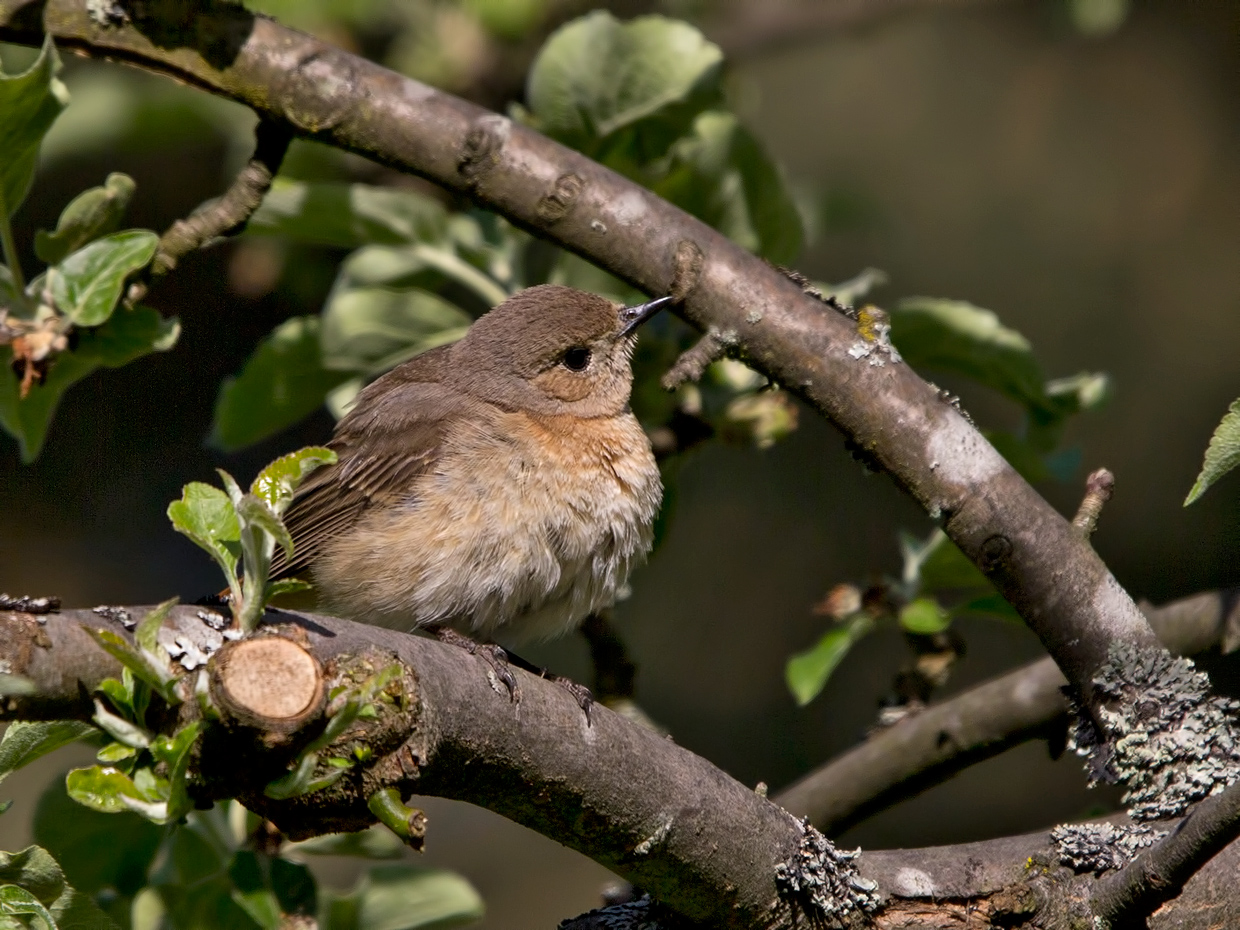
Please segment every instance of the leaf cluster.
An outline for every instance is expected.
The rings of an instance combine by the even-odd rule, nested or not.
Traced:
[[[47,266],[27,284],[19,264],[9,221],[29,191],[42,139],[67,102],[68,93],[56,76],[60,61],[49,37],[35,62],[21,74],[9,75],[0,70],[0,145],[7,155],[0,166],[0,238],[3,242],[4,260],[0,272],[0,426],[18,441],[24,461],[38,456],[54,411],[65,391],[100,367],[119,367],[149,353],[169,350],[179,337],[179,323],[147,307],[130,305],[125,298],[126,283],[149,266],[158,246],[158,235],[146,229],[115,231],[134,192],[134,181],[120,173],[111,174],[103,186],[84,191],[65,207],[54,231],[37,231],[34,252]]]

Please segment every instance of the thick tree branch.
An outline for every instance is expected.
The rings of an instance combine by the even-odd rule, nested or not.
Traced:
[[[178,607],[160,632],[160,642],[182,655],[212,654],[211,689],[224,720],[208,728],[191,785],[197,800],[237,796],[294,839],[336,830],[357,830],[375,821],[366,801],[381,789],[460,799],[489,808],[592,857],[690,917],[727,927],[791,926],[791,914],[776,884],[776,866],[793,859],[805,830],[791,815],[688,751],[602,707],[595,707],[591,723],[563,688],[522,672],[520,704],[489,683],[484,662],[465,651],[427,639],[319,616],[271,613],[287,652],[302,646],[326,675],[359,678],[358,667],[374,671],[395,660],[407,671],[399,710],[359,724],[374,757],[326,789],[283,801],[271,800],[263,791],[314,733],[315,721],[297,710],[268,719],[267,696],[300,689],[291,683],[310,672],[291,663],[270,664],[268,688],[253,688],[237,651],[264,638],[229,644],[190,607]],[[35,685],[35,694],[8,697],[0,719],[92,718],[90,691],[104,676],[119,676],[119,667],[82,629],[82,625],[124,633],[122,624],[86,610],[47,616],[42,623],[26,614],[0,613],[7,634],[0,642],[0,660]],[[178,712],[195,713],[197,705],[191,699]],[[242,750],[250,764],[233,764]],[[136,619],[147,609],[129,608]]]
[[[183,656],[211,653],[206,673],[222,719],[208,726],[191,772],[192,792],[201,801],[236,795],[293,837],[363,827],[375,820],[368,799],[389,788],[402,799],[417,794],[450,797],[485,806],[593,857],[693,919],[724,927],[790,928],[794,921],[776,877],[778,866],[791,862],[805,834],[792,816],[695,755],[601,707],[590,725],[571,697],[553,684],[519,671],[524,701],[515,706],[488,682],[485,664],[466,652],[434,641],[326,617],[273,612],[256,637],[228,645],[195,607],[179,607],[167,619],[158,640]],[[880,896],[874,927],[960,927],[964,918],[1008,927],[1072,928],[1106,886],[1091,873],[1078,876],[1059,866],[1048,833],[933,849],[868,852],[859,860],[861,885],[876,883]],[[0,719],[91,718],[91,690],[103,677],[119,675],[119,665],[84,632],[83,625],[126,633],[125,615],[115,611],[69,611],[44,617],[0,611],[0,661],[34,685],[34,694],[9,696],[0,707]],[[364,743],[374,754],[328,788],[279,802],[262,791],[322,726],[323,694],[306,682],[358,680],[394,660],[400,663],[395,700],[339,737],[341,744]],[[1225,925],[1237,904],[1217,891],[1240,864],[1240,844],[1232,844],[1192,877],[1181,896],[1158,912],[1150,926],[1194,928]],[[193,699],[180,707],[181,719],[198,711]],[[148,608],[127,608],[129,618],[140,619]],[[244,745],[247,766],[233,764]]]
[[[1091,709],[1095,709],[1093,676],[1116,641],[1157,649],[1157,640],[1131,599],[1075,529],[1048,505],[959,414],[888,350],[880,327],[859,331],[851,320],[825,309],[772,267],[640,186],[498,114],[491,113],[224,2],[182,7],[159,4],[126,7],[131,21],[121,25],[97,23],[86,0],[0,0],[0,38],[34,45],[47,31],[63,46],[88,55],[121,60],[247,104],[266,119],[287,122],[294,131],[432,180],[583,256],[648,293],[684,292],[681,312],[694,326],[736,334],[738,350],[758,369],[805,398],[884,468],[943,525],[951,539],[986,573],[1036,632]],[[692,252],[693,281],[672,280]],[[562,190],[575,191],[566,204]]]
[[[797,816],[807,816],[815,827],[832,836],[899,800],[921,792],[969,766],[1039,736],[1069,711],[1062,689],[1067,682],[1051,658],[1045,658],[974,687],[904,719],[815,770],[774,796],[774,800]],[[1193,655],[1225,642],[1240,619],[1240,591],[1205,592],[1158,607],[1143,604],[1143,610],[1165,647],[1178,655]]]

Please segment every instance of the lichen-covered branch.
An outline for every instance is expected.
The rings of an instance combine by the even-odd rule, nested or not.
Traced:
[[[753,366],[811,403],[940,521],[951,539],[987,574],[1041,639],[1093,711],[1093,676],[1116,641],[1157,649],[1157,640],[1135,605],[1080,534],[1024,481],[967,421],[893,354],[881,350],[882,334],[829,311],[775,269],[654,194],[514,121],[413,81],[229,3],[126,6],[127,21],[98,23],[87,0],[0,0],[0,39],[34,44],[48,32],[63,46],[88,55],[124,61],[247,104],[265,119],[285,123],[295,132],[430,179],[593,261],[646,292],[684,294],[679,312],[704,331],[736,332],[736,350]],[[691,254],[692,281],[682,275]]]
[[[321,616],[273,612],[255,636],[232,642],[211,612],[188,606],[173,609],[157,637],[185,672],[185,693],[203,675],[213,711],[204,717],[198,699],[161,712],[170,731],[193,717],[205,725],[190,768],[190,792],[198,802],[236,796],[292,837],[363,828],[378,817],[404,827],[415,846],[427,826],[406,803],[414,795],[438,795],[485,806],[582,852],[640,886],[676,913],[713,927],[780,928],[832,920],[849,925],[867,909],[876,927],[956,927],[964,913],[1008,927],[1073,928],[1102,887],[1098,875],[1064,868],[1048,833],[935,849],[867,852],[855,861],[777,806],[673,742],[599,706],[589,723],[572,697],[554,684],[522,672],[520,705],[488,680],[485,663],[467,652],[435,641]],[[0,719],[91,718],[91,688],[121,669],[85,630],[105,628],[125,637],[150,608],[130,607],[40,615],[0,611],[0,664],[31,685],[28,694],[11,694],[0,707]],[[1240,862],[1240,845],[1232,844],[1189,880],[1182,894],[1155,915],[1151,927],[1205,928],[1239,906],[1229,874]],[[306,794],[272,791],[311,751],[322,761],[347,761],[343,775]],[[332,731],[342,694],[378,676],[374,711]]]
[[[1062,691],[1066,679],[1049,657],[1027,665],[933,705],[877,733],[775,795],[774,800],[829,834],[837,833],[894,802],[922,791],[968,766],[1047,732],[1059,720],[1061,727],[1069,706]],[[1143,605],[1143,609],[1163,644],[1175,654],[1192,655],[1222,643],[1232,646],[1233,628],[1240,624],[1240,599],[1235,591],[1206,592],[1160,606]]]
[[[1189,879],[1204,865],[1240,835],[1240,783],[1233,783],[1230,787],[1198,804],[1166,838],[1139,857],[1126,868],[1103,879],[1093,894],[1092,909],[1104,926],[1119,930],[1144,926],[1149,915],[1165,902],[1176,897]]]

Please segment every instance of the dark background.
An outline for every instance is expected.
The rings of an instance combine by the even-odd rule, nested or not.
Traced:
[[[1181,507],[1211,432],[1240,389],[1240,4],[1139,3],[1114,33],[1083,35],[1057,3],[995,3],[899,12],[746,55],[732,67],[733,102],[794,180],[817,192],[819,233],[797,265],[817,280],[840,281],[871,265],[891,275],[879,303],[914,294],[962,298],[992,309],[1030,339],[1049,376],[1104,369],[1114,377],[1113,401],[1071,428],[1085,466],[1075,482],[1040,489],[1066,514],[1075,510],[1084,471],[1105,464],[1118,478],[1094,544],[1130,592],[1157,602],[1240,582],[1240,479],[1233,475],[1187,511]],[[804,409],[799,432],[767,452],[711,445],[686,458],[673,478],[678,502],[669,535],[617,610],[619,627],[639,665],[638,700],[678,740],[744,781],[779,787],[852,744],[863,734],[906,651],[898,634],[884,631],[860,643],[813,705],[797,710],[783,683],[783,663],[824,629],[809,607],[836,581],[864,583],[899,569],[896,530],[927,533],[932,523],[884,477],[862,473],[833,429]],[[338,255],[291,256],[260,242],[191,256],[147,301],[182,318],[185,333],[174,352],[91,377],[68,393],[39,461],[23,466],[7,437],[0,441],[0,591],[60,595],[68,605],[153,602],[177,593],[188,600],[220,586],[213,563],[170,528],[163,510],[188,480],[211,480],[218,465],[246,480],[270,457],[329,434],[327,414],[244,454],[222,455],[204,445],[219,380],[238,370],[258,339],[286,316],[317,311]],[[19,243],[49,225],[72,194],[121,169],[139,182],[129,224],[159,229],[220,190],[247,149],[250,118],[242,109],[117,67],[71,65],[64,74],[75,100],[47,142],[45,163],[16,225]],[[873,818],[841,837],[846,845],[907,846],[954,842],[1039,828],[1113,805],[1113,795],[1085,790],[1082,769],[1071,756],[1052,763],[1044,744],[1028,744]],[[426,863],[463,870],[489,901],[488,927],[544,927],[596,904],[603,868],[484,811],[433,800]],[[1036,638],[1014,625],[977,621],[961,625],[969,650],[947,691],[962,688],[1041,654]],[[63,754],[5,783],[20,803],[0,820],[0,849],[23,844],[34,796],[52,773],[71,764]],[[529,657],[581,680],[590,676],[583,643],[574,638],[528,650]],[[964,391],[964,403],[985,426],[1014,426],[1017,411],[994,398]]]

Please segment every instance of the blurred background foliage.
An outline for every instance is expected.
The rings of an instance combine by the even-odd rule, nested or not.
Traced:
[[[1093,0],[992,3],[623,2],[607,5],[618,20],[568,0],[255,3],[285,22],[535,125],[692,210],[748,247],[819,282],[847,282],[868,266],[883,269],[889,282],[864,295],[892,313],[893,337],[915,366],[949,391],[1051,500],[1070,516],[1086,470],[1106,464],[1119,481],[1094,543],[1132,593],[1159,601],[1236,582],[1240,492],[1233,477],[1188,511],[1180,509],[1212,429],[1237,393],[1234,347],[1240,334],[1240,135],[1237,131],[1240,16],[1233,4]],[[173,350],[86,378],[69,393],[37,462],[23,466],[12,443],[0,458],[0,591],[60,595],[70,604],[151,602],[218,589],[210,564],[169,530],[163,510],[184,484],[222,465],[245,480],[280,452],[327,438],[336,412],[364,378],[457,331],[504,293],[549,278],[627,299],[637,296],[607,275],[421,183],[316,144],[296,142],[250,235],[185,260],[145,300],[184,326]],[[639,670],[638,701],[680,741],[745,781],[779,786],[854,743],[874,721],[916,639],[953,627],[951,693],[1041,652],[1024,627],[979,616],[987,590],[959,573],[919,509],[849,456],[833,429],[730,362],[670,396],[656,382],[693,333],[669,319],[643,339],[635,404],[649,427],[688,413],[737,442],[709,442],[671,460],[666,473],[672,510],[659,550],[615,615]],[[253,117],[243,108],[119,67],[69,60],[61,75],[73,98],[46,138],[33,188],[14,223],[24,265],[37,268],[32,242],[74,195],[119,170],[137,181],[125,225],[160,230],[224,188],[251,150]],[[1029,744],[849,830],[844,843],[922,845],[1035,829],[1112,803],[1103,792],[1085,793],[1078,765]],[[489,904],[484,926],[541,927],[595,904],[605,870],[482,811],[434,801],[425,862],[465,873]],[[0,819],[0,849],[20,847],[41,785],[74,760],[55,755],[4,783],[19,803]],[[590,676],[584,644],[573,639],[528,650],[530,657],[583,681]],[[859,613],[837,585],[893,594],[883,609]],[[626,18],[653,11],[691,22],[651,36]],[[357,880],[359,866],[328,857],[325,875],[341,889]],[[10,72],[35,53],[3,49]],[[588,62],[597,82],[572,80]],[[803,656],[799,682],[787,658]]]

